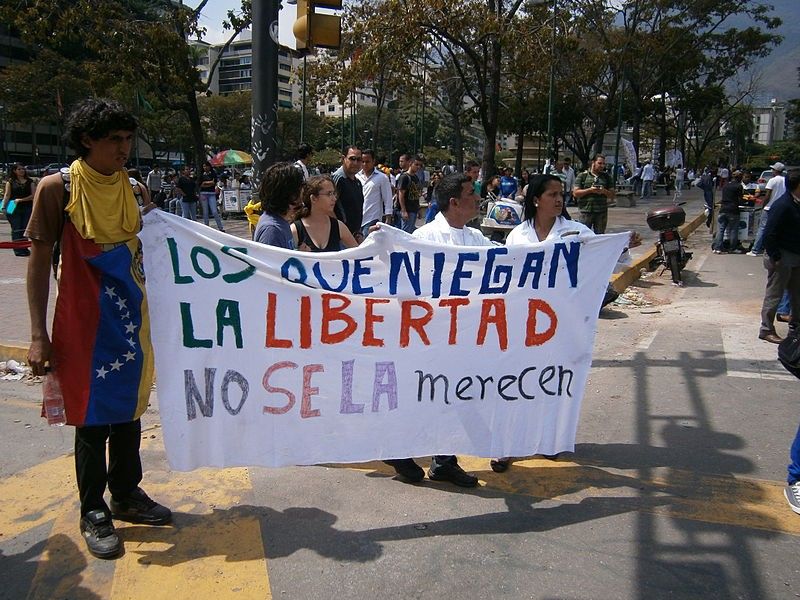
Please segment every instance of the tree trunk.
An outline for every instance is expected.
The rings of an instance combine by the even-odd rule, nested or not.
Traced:
[[[453,132],[455,166],[458,173],[463,172],[464,168],[464,151],[463,144],[464,142],[460,115],[459,111],[451,113]]]
[[[522,169],[522,161],[523,155],[524,139],[525,129],[524,124],[520,124],[517,133],[517,145],[515,159],[515,172],[516,176],[520,176]]]
[[[499,39],[495,36],[490,43],[491,63],[488,74],[489,84],[489,89],[487,101],[487,109],[482,116],[484,131],[485,145],[482,163],[483,182],[496,173],[496,147],[500,94],[500,88],[502,57],[502,49]]]
[[[201,122],[199,109],[195,92],[192,90],[187,96],[187,103],[186,112],[190,125],[194,149],[194,163],[198,173],[200,172],[203,163],[206,159],[204,134]]]

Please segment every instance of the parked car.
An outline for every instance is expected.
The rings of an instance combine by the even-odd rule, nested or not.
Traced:
[[[40,177],[42,170],[42,165],[26,165],[25,167],[28,177]]]
[[[769,170],[765,170],[761,173],[756,182],[758,186],[758,192],[762,192],[766,189],[766,185],[769,179],[773,177],[773,172],[770,168]]]
[[[55,173],[59,172],[61,168],[67,167],[68,168],[70,164],[64,163],[50,163],[43,168],[41,172],[42,177]]]

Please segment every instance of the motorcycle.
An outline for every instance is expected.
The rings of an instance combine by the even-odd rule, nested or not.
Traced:
[[[652,270],[660,265],[670,269],[673,283],[679,286],[683,285],[681,272],[692,257],[692,252],[686,252],[678,228],[684,224],[686,215],[681,206],[686,203],[682,202],[670,207],[653,210],[647,213],[647,223],[651,230],[659,232],[659,239],[656,245],[657,255],[650,264]]]

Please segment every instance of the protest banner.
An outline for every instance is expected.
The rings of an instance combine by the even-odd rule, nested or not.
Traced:
[[[597,316],[610,274],[629,235],[575,235],[527,247],[444,247],[418,240],[392,227],[382,227],[358,247],[333,254],[296,252],[242,240],[160,211],[151,211],[141,232],[157,371],[159,405],[168,459],[173,469],[188,470],[202,466],[281,466],[461,453],[487,457],[550,454],[573,449],[581,402],[590,365]]]

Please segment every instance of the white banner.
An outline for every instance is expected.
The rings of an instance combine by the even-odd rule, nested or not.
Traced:
[[[188,470],[202,466],[297,465],[461,453],[489,457],[552,454],[573,449],[581,401],[591,361],[597,315],[614,264],[628,240],[628,234],[572,237],[526,247],[444,247],[419,241],[401,231],[385,226],[356,248],[336,253],[304,253],[262,246],[157,210],[146,215],[142,238],[158,381],[158,397],[168,459],[173,469]]]
[[[632,173],[635,173],[637,166],[637,161],[636,150],[631,140],[625,138],[621,138],[625,154],[626,163]]]

